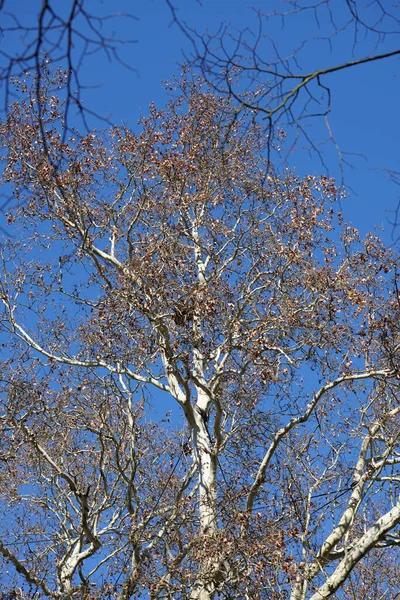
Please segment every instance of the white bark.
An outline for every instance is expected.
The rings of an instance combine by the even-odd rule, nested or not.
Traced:
[[[288,434],[293,429],[298,425],[307,422],[320,400],[326,393],[345,382],[356,381],[379,377],[390,377],[396,372],[388,369],[381,369],[379,370],[372,370],[339,377],[335,380],[327,383],[317,391],[307,406],[303,414],[297,417],[293,417],[285,426],[278,430],[263,459],[260,464],[258,471],[249,492],[246,507],[246,511],[250,513],[253,507],[257,494],[264,482],[266,472],[272,458],[281,442]]]
[[[192,431],[193,443],[199,467],[199,518],[201,535],[210,536],[218,530],[216,509],[217,495],[217,459],[216,450],[213,446],[207,426],[208,411],[212,402],[211,394],[207,391],[207,384],[205,374],[205,359],[200,349],[202,338],[202,307],[196,307],[193,319],[193,333],[194,337],[193,358],[193,375],[197,396],[196,406],[193,412],[194,424]],[[198,576],[190,595],[190,600],[210,600],[214,597],[215,589],[215,576],[219,569],[219,563],[218,556],[207,556],[200,561]],[[206,261],[203,260],[202,251],[197,224],[195,221],[192,225],[192,235],[194,243],[194,254],[197,270],[197,275],[200,288],[206,284]]]
[[[32,570],[27,569],[26,567],[11,550],[5,547],[0,540],[0,554],[8,561],[13,565],[18,573],[22,574],[28,583],[33,585],[42,590],[46,597],[55,599],[59,596],[57,593],[52,591],[42,579],[38,577],[34,574]]]
[[[329,577],[324,585],[320,587],[318,591],[313,594],[310,600],[321,600],[328,598],[334,594],[347,578],[353,569],[357,564],[379,541],[382,537],[400,522],[400,498],[398,503],[388,512],[377,520],[357,542],[355,542],[349,551],[345,553],[343,558],[335,570],[333,574]]]
[[[308,584],[321,572],[327,563],[343,558],[334,573],[319,590],[311,599],[316,600],[329,597],[346,579],[351,571],[357,563],[380,539],[383,535],[398,523],[398,510],[400,503],[375,523],[359,541],[346,548],[345,540],[350,528],[354,521],[364,497],[365,487],[387,462],[387,456],[381,461],[376,463],[367,460],[371,442],[385,423],[399,414],[400,407],[397,407],[385,414],[371,426],[361,445],[359,455],[354,469],[352,490],[342,515],[337,525],[326,538],[321,546],[317,556],[311,563],[305,564],[302,570],[298,575],[291,594],[291,600],[306,600]],[[371,471],[368,467],[373,463],[375,468]],[[340,543],[343,549],[336,549]]]

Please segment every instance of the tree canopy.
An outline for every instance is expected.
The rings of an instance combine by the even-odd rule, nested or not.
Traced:
[[[201,80],[186,73],[171,87],[172,99],[164,111],[152,105],[137,134],[124,127],[63,138],[64,107],[57,96],[66,74],[41,71],[40,94],[28,79],[18,83],[20,95],[0,128],[3,157],[3,184],[11,187],[19,205],[7,215],[14,234],[2,246],[1,329],[5,359],[1,369],[0,503],[7,518],[0,536],[1,588],[22,598],[85,599],[129,598],[319,600],[332,596],[378,600],[387,589],[396,594],[398,567],[389,557],[398,556],[400,509],[398,494],[399,432],[399,330],[398,257],[372,233],[362,240],[355,229],[343,223],[335,183],[327,177],[275,171],[266,151],[268,141],[249,110],[238,113],[230,98],[219,96]]]

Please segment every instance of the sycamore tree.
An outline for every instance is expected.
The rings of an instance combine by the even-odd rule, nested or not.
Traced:
[[[342,223],[334,182],[328,178],[275,172],[265,157],[265,136],[244,110],[239,116],[229,98],[218,97],[200,81],[183,74],[165,111],[152,106],[136,133],[123,128],[63,138],[63,107],[57,95],[65,76],[42,72],[40,96],[26,81],[18,83],[21,99],[12,105],[0,130],[3,153],[3,185],[12,190],[17,208],[8,214],[10,237],[2,242],[1,321],[0,503],[5,519],[0,536],[1,584],[4,598],[101,599],[219,599],[321,600],[332,596],[356,599],[394,597],[397,592],[400,508],[399,297],[397,286],[398,258],[372,233],[362,240],[355,229]]]

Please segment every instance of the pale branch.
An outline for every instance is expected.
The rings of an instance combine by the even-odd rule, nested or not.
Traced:
[[[189,392],[186,382],[184,382],[179,372],[174,366],[173,355],[169,338],[168,330],[160,317],[147,310],[149,320],[157,333],[159,338],[159,345],[168,385],[164,385],[154,378],[147,378],[134,373],[125,367],[124,370],[117,370],[109,365],[101,364],[111,372],[124,374],[137,381],[144,383],[152,383],[152,385],[170,393],[184,409],[185,413],[190,421],[193,422],[191,406],[188,400]],[[143,288],[143,281],[141,277],[134,274],[122,263],[113,255],[102,250],[93,244],[85,240],[85,249],[91,255],[111,264],[125,275],[141,288]],[[63,218],[68,226],[76,228],[77,224]],[[81,228],[79,229],[81,236],[86,239],[86,232]]]
[[[21,560],[3,544],[0,539],[0,552],[6,560],[7,560],[15,567],[16,571],[22,575],[28,583],[33,585],[42,590],[45,595],[50,598],[56,599],[58,598],[58,594],[50,589],[44,581],[35,575],[32,571],[27,569]]]
[[[95,536],[88,522],[88,516],[89,512],[88,503],[88,497],[89,489],[85,492],[79,490],[73,477],[58,465],[43,447],[36,439],[34,435],[24,423],[19,424],[30,442],[39,453],[56,472],[67,483],[69,488],[74,495],[80,507],[81,527],[81,532],[85,534],[91,545],[85,550],[80,550],[77,556],[77,564],[94,553],[101,545],[97,536]]]
[[[347,531],[353,522],[363,497],[363,491],[365,486],[371,475],[368,470],[365,470],[367,463],[367,455],[371,442],[375,435],[382,426],[382,424],[400,413],[400,407],[396,407],[380,419],[371,427],[369,432],[365,437],[362,444],[356,466],[354,470],[352,491],[348,501],[347,505],[337,526],[322,544],[317,556],[317,562],[323,562],[324,559],[339,542]],[[382,461],[380,468],[384,467],[385,461]],[[378,469],[379,465],[374,465],[374,470]]]
[[[388,464],[394,464],[394,460],[389,458],[393,441],[390,442],[383,456],[367,458],[368,451],[370,450],[372,441],[376,438],[377,434],[386,422],[397,416],[400,412],[400,407],[396,407],[384,415],[372,424],[362,443],[353,475],[353,483],[350,496],[338,524],[328,536],[322,545],[314,560],[303,569],[303,574],[299,574],[291,596],[292,600],[304,600],[308,583],[314,579],[318,573],[323,572],[324,565],[330,562],[340,560],[356,547],[357,542],[349,544],[346,540],[343,548],[337,548],[338,544],[347,536],[350,528],[354,521],[362,501],[365,496],[365,486],[379,480],[379,473]],[[379,546],[384,547],[383,542]]]
[[[145,377],[120,364],[114,366],[99,358],[88,360],[83,360],[68,356],[61,356],[47,350],[32,338],[21,325],[16,322],[13,314],[13,310],[10,306],[8,301],[3,296],[1,300],[8,310],[10,322],[17,336],[27,344],[31,348],[47,358],[58,363],[73,366],[87,368],[103,368],[112,373],[117,375],[122,374],[140,383],[151,385],[165,392],[171,393],[170,386],[162,383],[153,377]]]
[[[135,587],[135,574],[140,568],[141,563],[148,557],[152,550],[163,538],[165,534],[174,523],[177,517],[180,513],[178,503],[184,492],[190,483],[197,470],[197,464],[194,464],[184,479],[176,496],[175,504],[162,509],[153,511],[139,524],[135,528],[135,534],[137,534],[142,530],[144,530],[147,525],[154,517],[170,513],[165,523],[158,530],[142,551],[137,543],[135,544],[132,552],[132,569],[126,580],[120,595],[118,596],[118,600],[124,600],[130,598],[134,591]],[[195,544],[195,540],[191,540],[179,553],[173,560],[174,565],[177,566],[183,561],[190,549]],[[160,583],[156,585],[157,589],[162,589],[165,584],[165,578],[161,577]],[[191,491],[190,498],[198,491],[198,484]]]
[[[161,335],[165,341],[161,346],[161,355],[166,377],[168,382],[168,390],[173,397],[182,407],[189,422],[189,423],[193,423],[193,408],[190,402],[190,392],[187,383],[182,378],[177,368],[175,367],[168,340],[165,336],[165,331]],[[161,327],[157,329],[160,331]]]
[[[72,477],[58,465],[36,439],[35,436],[25,424],[21,421],[19,424],[21,428],[24,432],[26,436],[29,441],[39,453],[46,461],[56,472],[61,478],[65,480],[71,490],[78,499],[81,494],[78,489],[73,477]]]
[[[325,565],[330,562],[340,560],[344,557],[354,548],[355,544],[347,542],[346,538],[358,512],[360,506],[365,496],[365,487],[378,479],[378,474],[390,459],[388,457],[391,450],[391,445],[386,449],[385,456],[376,461],[374,457],[367,459],[367,454],[371,447],[371,443],[375,438],[380,428],[388,421],[400,413],[400,407],[397,407],[384,415],[370,426],[368,433],[362,442],[357,462],[354,469],[350,496],[338,524],[322,544],[315,558],[297,576],[297,580],[292,592],[291,600],[304,600],[308,584],[323,570]],[[341,541],[343,548],[336,548]]]
[[[122,552],[131,542],[130,540],[129,540],[125,542],[120,546],[118,546],[106,556],[97,562],[97,563],[87,575],[87,579],[90,580],[97,571],[105,564],[118,554]]]
[[[301,415],[293,418],[283,427],[276,432],[274,438],[261,462],[255,478],[248,494],[246,505],[246,512],[251,513],[257,494],[264,482],[266,471],[273,456],[280,443],[293,428],[300,424],[307,422],[320,400],[325,394],[343,383],[381,377],[387,378],[396,374],[396,371],[385,369],[381,369],[341,376],[332,382],[330,382],[321,387],[307,406],[305,412]]]
[[[400,522],[400,500],[392,509],[378,519],[366,532],[358,541],[353,543],[352,547],[345,553],[343,558],[333,573],[327,580],[312,596],[309,600],[322,600],[331,596],[335,593],[347,578],[356,565],[371,549],[375,547],[384,536]]]

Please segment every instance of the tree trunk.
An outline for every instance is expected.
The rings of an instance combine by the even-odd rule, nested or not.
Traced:
[[[193,442],[199,465],[199,507],[200,535],[206,537],[211,536],[218,530],[216,508],[216,473],[217,459],[212,447],[210,436],[208,432],[205,415],[201,410],[195,410],[195,426],[193,430]],[[219,569],[219,561],[218,556],[211,556],[205,552],[200,561],[197,577],[190,594],[190,600],[210,600],[214,598],[216,586],[215,577]]]

